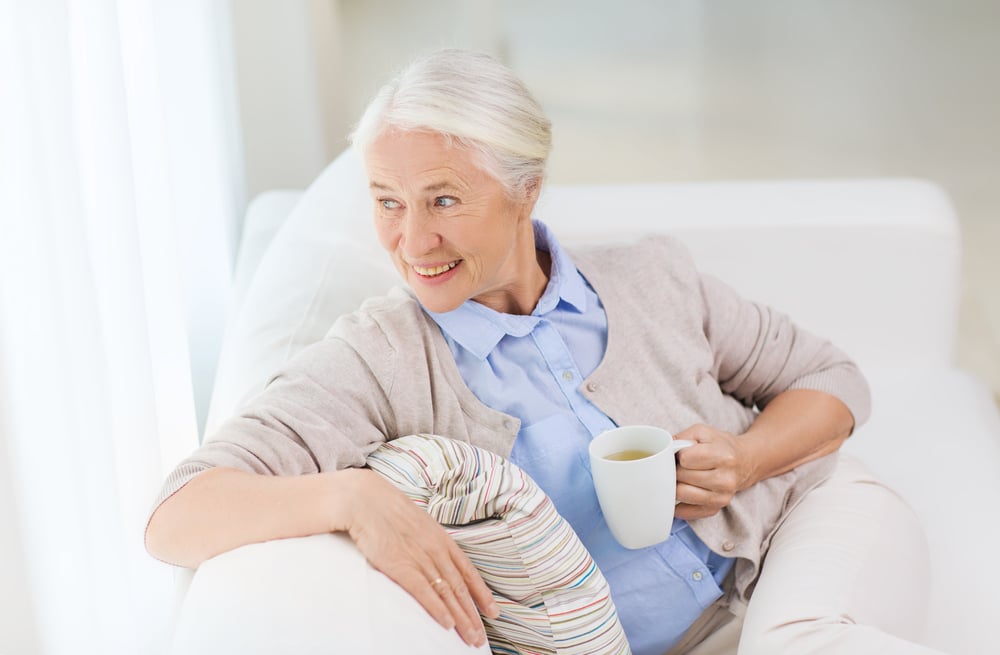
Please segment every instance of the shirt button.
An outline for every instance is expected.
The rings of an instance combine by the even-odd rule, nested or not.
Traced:
[[[572,380],[574,376],[572,372],[568,370],[563,372],[562,376],[564,380],[568,381]]]
[[[735,544],[731,541],[727,541],[722,544],[722,547],[723,551],[728,552],[732,551],[735,547]]]
[[[696,571],[692,574],[692,578],[696,581],[700,581],[702,579],[703,575],[700,571]]]
[[[586,386],[586,389],[591,392],[592,392],[596,391],[597,387],[597,383],[593,382],[588,382]]]

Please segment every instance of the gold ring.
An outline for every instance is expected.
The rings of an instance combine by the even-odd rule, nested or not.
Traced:
[[[443,588],[447,588],[447,583],[441,578],[439,577],[429,583],[433,590],[440,595],[442,593],[441,590]]]

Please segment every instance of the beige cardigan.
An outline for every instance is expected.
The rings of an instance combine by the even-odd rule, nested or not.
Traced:
[[[617,424],[652,424],[676,433],[698,422],[740,435],[766,403],[786,389],[805,388],[829,392],[845,402],[859,426],[871,411],[867,384],[854,363],[833,345],[800,329],[775,310],[744,300],[716,279],[698,274],[686,250],[672,238],[656,237],[634,244],[579,251],[570,256],[604,303],[608,319],[608,347],[600,366],[582,384],[582,393]],[[416,433],[438,434],[458,439],[508,457],[521,421],[483,405],[465,385],[439,329],[409,293],[398,288],[385,297],[369,300],[356,312],[337,321],[324,340],[301,351],[239,415],[229,420],[167,478],[156,506],[205,468],[224,466],[265,474],[292,475],[363,466],[367,456],[385,440]],[[774,530],[803,494],[828,476],[837,456],[827,456],[739,493],[728,507],[713,517],[691,521],[693,530],[714,552],[736,558],[734,592],[748,599]]]

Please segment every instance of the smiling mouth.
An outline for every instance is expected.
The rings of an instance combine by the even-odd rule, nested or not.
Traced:
[[[459,264],[461,260],[457,260],[446,264],[434,267],[424,267],[416,265],[411,265],[412,269],[419,275],[423,277],[436,277],[445,273],[453,269]]]

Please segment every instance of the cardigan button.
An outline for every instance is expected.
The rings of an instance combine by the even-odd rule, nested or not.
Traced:
[[[503,422],[503,427],[506,429],[512,429],[513,425],[513,422],[509,419],[504,419]]]
[[[596,391],[597,389],[597,383],[595,382],[587,382],[586,387],[587,391],[592,392]]]
[[[723,551],[728,552],[732,551],[735,547],[736,545],[731,541],[727,541],[722,544],[722,547]]]

